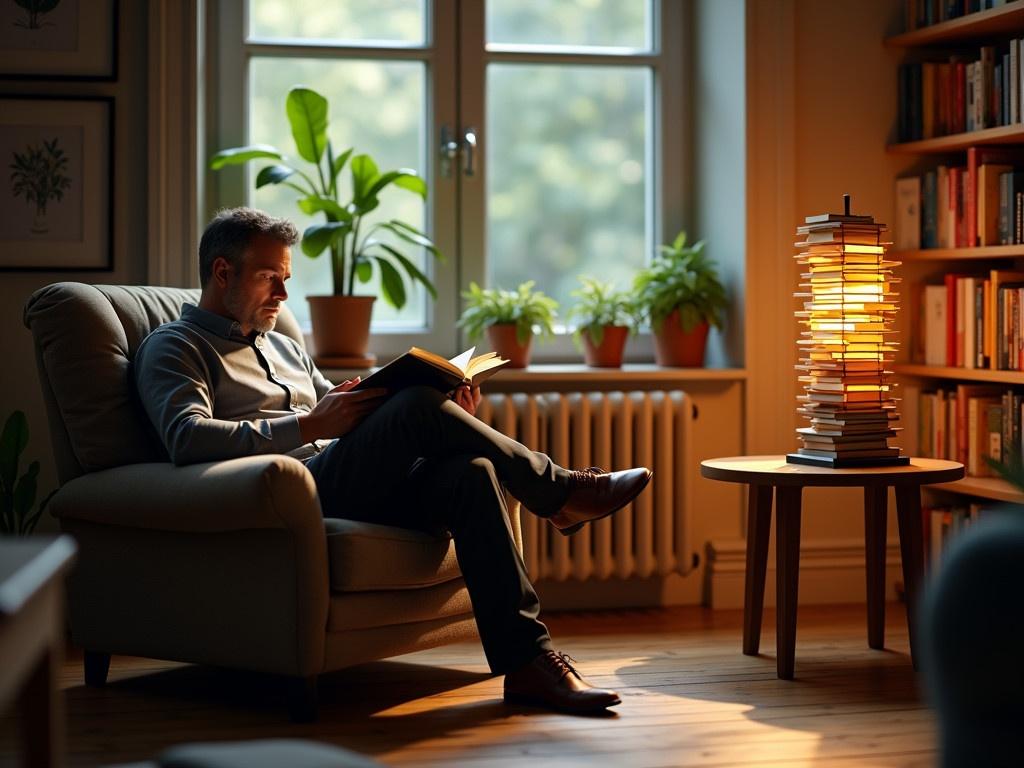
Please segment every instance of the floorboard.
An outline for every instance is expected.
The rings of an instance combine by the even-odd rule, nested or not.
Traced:
[[[679,766],[930,766],[936,763],[934,718],[919,694],[919,678],[911,669],[903,606],[891,604],[887,611],[886,650],[868,649],[864,606],[801,608],[798,624],[795,681],[780,681],[775,676],[774,627],[767,613],[759,657],[741,655],[741,614],[685,608],[554,614],[546,617],[558,647],[574,656],[587,680],[619,690],[624,703],[605,716],[575,717],[501,703],[501,679],[490,677],[478,645],[460,644],[353,668],[320,678],[320,721],[306,725],[290,724],[284,714],[279,681],[241,672],[135,658],[114,657],[106,689],[87,689],[82,683],[82,657],[72,649],[64,665],[69,766],[113,765],[148,760],[177,743],[281,737],[314,739],[360,751],[390,766],[511,766]],[[16,716],[9,713],[0,720],[0,765],[16,765]]]

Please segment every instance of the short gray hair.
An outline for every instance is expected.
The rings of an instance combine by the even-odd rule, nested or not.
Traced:
[[[276,218],[262,211],[246,207],[221,209],[207,226],[202,236],[199,248],[199,273],[201,285],[205,286],[212,275],[213,263],[217,257],[223,258],[237,270],[240,266],[243,255],[255,236],[264,235],[271,237],[287,246],[292,246],[298,241],[299,235],[296,226],[286,219]]]

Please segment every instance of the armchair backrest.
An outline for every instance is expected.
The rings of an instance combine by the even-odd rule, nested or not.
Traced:
[[[144,337],[161,324],[179,318],[183,302],[197,303],[200,290],[146,286],[90,285],[64,281],[46,286],[33,294],[24,308],[24,322],[33,334],[38,371],[46,405],[55,460],[61,485],[83,473],[134,463],[167,460],[167,454],[139,403],[131,375],[131,363]],[[285,306],[279,316],[276,329],[303,343],[302,334],[294,317]]]

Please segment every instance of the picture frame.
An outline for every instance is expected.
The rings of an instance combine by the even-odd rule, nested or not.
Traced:
[[[0,0],[0,80],[27,80],[114,81],[117,77],[118,0]]]
[[[113,97],[41,96],[0,95],[0,191],[0,271],[109,271],[113,269],[114,105]]]

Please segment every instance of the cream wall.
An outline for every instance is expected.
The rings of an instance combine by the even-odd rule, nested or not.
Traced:
[[[62,95],[101,95],[114,97],[115,124],[114,183],[114,269],[110,272],[76,273],[72,272],[0,273],[0,360],[0,419],[16,409],[25,410],[29,422],[30,438],[25,457],[40,459],[39,499],[56,486],[56,475],[53,463],[45,411],[37,376],[31,336],[22,323],[22,312],[25,302],[35,290],[55,281],[72,280],[93,283],[144,283],[146,274],[147,198],[147,4],[142,2],[120,2],[118,36],[119,60],[117,81],[112,83],[38,82],[5,81],[1,89],[5,94]],[[37,531],[57,530],[54,522],[44,514]]]
[[[893,0],[747,0],[747,138],[748,197],[747,220],[747,359],[750,372],[747,406],[746,439],[749,453],[782,453],[796,448],[794,399],[799,390],[793,368],[797,358],[794,341],[800,330],[792,316],[798,272],[792,260],[795,227],[806,215],[841,210],[842,193],[851,193],[855,213],[872,213],[879,221],[890,223],[894,212],[893,179],[900,166],[884,152],[896,119],[898,54],[883,47],[882,38],[901,29],[903,3]],[[805,546],[831,540],[851,540],[863,537],[862,498],[858,491],[812,489],[805,493],[802,535]],[[894,521],[890,519],[890,536],[895,536]]]

